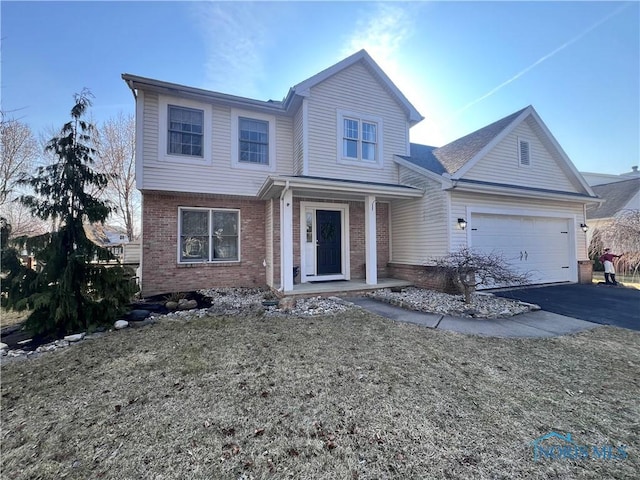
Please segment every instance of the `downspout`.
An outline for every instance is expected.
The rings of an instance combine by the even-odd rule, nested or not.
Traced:
[[[280,198],[280,227],[281,231],[280,236],[280,274],[281,276],[280,287],[277,292],[282,292],[284,289],[284,270],[282,266],[283,261],[284,249],[282,238],[283,237],[282,232],[284,216],[284,211],[282,207],[283,200],[285,195],[290,188],[289,180],[286,180],[285,187],[281,193]]]

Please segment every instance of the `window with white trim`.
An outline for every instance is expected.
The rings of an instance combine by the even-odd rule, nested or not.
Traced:
[[[231,109],[231,168],[268,172],[276,171],[276,116],[247,110]]]
[[[269,165],[269,123],[266,121],[241,117],[238,119],[239,125],[239,155],[238,162],[261,165]]]
[[[381,140],[382,120],[376,117],[365,116],[349,112],[344,112],[338,111],[338,137],[339,141],[338,150],[338,161],[351,162],[360,162],[375,165],[382,165],[382,144]]]
[[[210,165],[212,161],[212,131],[213,105],[182,98],[158,95],[158,161],[180,164],[197,165]]]
[[[168,105],[168,140],[167,153],[171,155],[181,155],[203,157],[204,111],[196,109],[183,107],[172,105]]]
[[[519,164],[522,166],[530,166],[530,147],[529,142],[519,138],[518,143]]]
[[[179,208],[179,263],[225,262],[239,261],[240,218],[239,210],[194,208]]]

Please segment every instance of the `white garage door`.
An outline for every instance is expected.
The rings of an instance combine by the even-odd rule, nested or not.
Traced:
[[[515,270],[529,273],[531,284],[571,281],[571,269],[569,223],[568,219],[545,217],[519,216],[488,214],[473,214],[471,224],[471,247],[488,253],[493,251],[500,252]]]

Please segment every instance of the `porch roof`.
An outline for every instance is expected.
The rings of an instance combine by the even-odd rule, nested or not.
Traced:
[[[269,176],[256,195],[261,199],[270,199],[279,197],[284,189],[292,189],[295,196],[318,196],[325,197],[329,195],[343,199],[361,200],[368,195],[373,195],[381,199],[420,198],[425,192],[418,188],[394,184],[379,183],[319,177],[303,176]]]

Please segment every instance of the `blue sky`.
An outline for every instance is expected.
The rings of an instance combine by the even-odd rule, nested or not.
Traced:
[[[262,100],[283,98],[292,86],[364,47],[426,119],[410,131],[413,142],[440,146],[532,104],[579,170],[618,174],[629,171],[640,159],[640,3],[634,2],[140,2],[1,2],[1,109],[29,124],[37,134],[67,122],[73,94],[87,86],[95,96],[92,114],[96,122],[134,110],[133,96],[120,77],[123,72]]]

